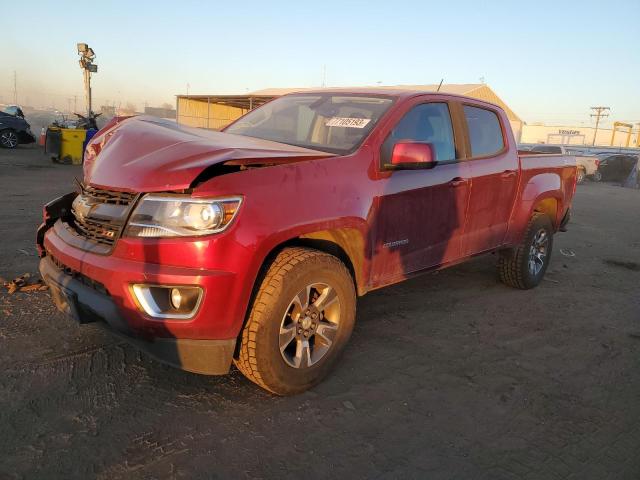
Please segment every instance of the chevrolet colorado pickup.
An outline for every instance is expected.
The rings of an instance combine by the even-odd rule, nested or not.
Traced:
[[[573,156],[519,154],[506,115],[498,106],[479,100],[446,94],[380,89],[330,89],[285,95],[249,112],[220,132],[186,128],[143,116],[114,121],[103,128],[87,146],[83,180],[77,190],[47,204],[37,236],[41,273],[58,308],[80,323],[96,322],[123,336],[158,359],[188,371],[205,374],[227,374],[232,362],[252,381],[278,395],[296,394],[316,385],[336,363],[355,325],[357,296],[428,271],[453,265],[480,254],[497,251],[499,279],[513,287],[527,290],[539,284],[550,261],[554,233],[565,228],[576,183],[576,165]]]

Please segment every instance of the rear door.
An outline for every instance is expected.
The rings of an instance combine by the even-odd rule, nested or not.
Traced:
[[[467,167],[460,159],[457,139],[462,138],[460,131],[455,133],[448,102],[440,100],[414,105],[399,119],[385,139],[380,151],[381,165],[389,163],[393,147],[399,140],[432,143],[435,150],[437,162],[435,168],[424,170],[397,170],[382,179],[383,185],[373,227],[374,238],[373,283],[379,285],[398,280],[415,271],[456,260],[461,255],[461,236],[463,232],[469,191]]]
[[[503,244],[505,238],[512,209],[517,191],[519,163],[515,147],[509,148],[509,138],[505,125],[505,120],[498,110],[475,104],[463,104],[462,111],[467,132],[467,163],[470,169],[471,185],[467,219],[462,250],[464,257],[496,248]]]

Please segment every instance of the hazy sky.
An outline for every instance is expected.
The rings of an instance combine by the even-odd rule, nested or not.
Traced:
[[[521,1],[515,2],[449,1],[277,2],[117,1],[87,2],[1,0],[3,52],[0,62],[0,102],[11,103],[13,96],[13,71],[17,71],[19,103],[67,107],[69,98],[78,95],[78,107],[83,103],[82,75],[77,63],[76,42],[86,42],[96,51],[99,73],[93,76],[93,92],[97,105],[107,102],[158,105],[164,102],[174,104],[177,93],[205,93],[240,93],[268,87],[321,86],[325,64],[327,86],[419,84],[439,83],[478,83],[481,76],[526,122],[589,123],[589,107],[599,105],[611,106],[611,119],[640,122],[640,0],[600,1]]]

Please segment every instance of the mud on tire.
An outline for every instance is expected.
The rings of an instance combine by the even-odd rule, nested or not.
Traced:
[[[242,332],[239,355],[235,362],[238,369],[250,380],[273,393],[280,395],[290,395],[300,393],[318,384],[331,370],[350,337],[355,322],[356,294],[352,276],[344,264],[336,257],[311,248],[293,247],[282,250],[269,267],[256,295],[246,324]]]
[[[531,219],[527,227],[523,241],[518,247],[502,251],[498,263],[498,272],[500,280],[507,285],[515,288],[524,289],[534,288],[542,281],[550,260],[553,243],[553,226],[548,216],[537,212]]]

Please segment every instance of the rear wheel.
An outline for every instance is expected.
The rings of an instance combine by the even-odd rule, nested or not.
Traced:
[[[498,267],[499,276],[502,282],[515,288],[528,289],[535,287],[542,281],[550,260],[553,243],[553,228],[549,216],[537,212],[529,222],[523,241],[518,247],[501,252]]]
[[[15,131],[8,129],[0,131],[0,144],[2,147],[12,149],[17,147],[19,143],[18,137]]]
[[[577,173],[577,182],[578,184],[582,184],[584,181],[586,177],[586,174],[584,169],[582,168],[578,168]]]
[[[355,289],[351,275],[343,263],[334,256],[312,249],[295,247],[284,249],[271,264],[256,296],[247,324],[243,330],[239,355],[236,365],[246,377],[260,386],[278,395],[288,395],[300,393],[319,383],[333,367],[350,336],[354,326],[356,301]]]
[[[599,182],[602,181],[602,173],[598,170],[591,176],[591,180],[595,182]]]

